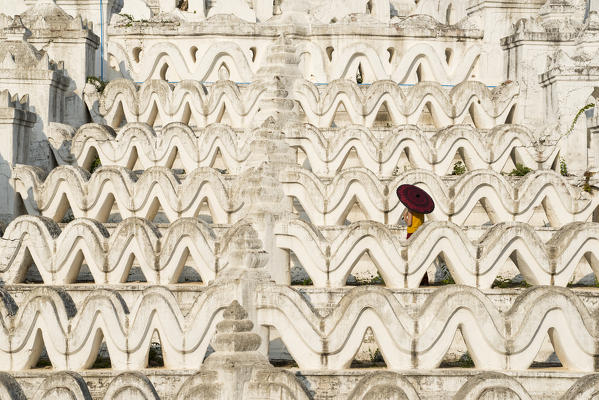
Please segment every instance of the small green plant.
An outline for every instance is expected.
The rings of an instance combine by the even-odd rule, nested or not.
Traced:
[[[516,168],[512,170],[509,174],[511,176],[517,176],[521,177],[526,175],[533,170],[519,163],[516,163]]]
[[[505,279],[501,278],[496,278],[492,284],[492,288],[517,288],[519,287],[526,288],[531,286],[524,280],[523,280],[519,282],[515,282],[508,278]]]
[[[96,169],[102,166],[101,161],[99,157],[97,157],[92,163],[90,167],[90,174],[93,174]]]
[[[304,286],[308,286],[313,285],[313,282],[309,277],[302,280],[292,282],[293,285]]]
[[[469,354],[470,353],[465,353],[465,354],[461,356],[459,360],[457,361],[456,366],[459,368],[474,368],[475,366],[474,362]]]
[[[454,164],[452,174],[457,176],[462,175],[466,172],[466,167],[462,161],[458,161]]]
[[[589,171],[587,171],[584,173],[585,181],[583,185],[583,189],[585,192],[592,193],[592,187],[590,184],[590,180],[593,175],[593,173]]]
[[[564,136],[566,136],[570,134],[574,129],[577,122],[579,118],[583,113],[592,108],[595,107],[595,103],[590,103],[581,108],[577,113],[573,121],[572,122],[570,127]]]
[[[446,278],[439,282],[440,285],[446,285],[455,284],[455,282],[453,278],[449,273]]]
[[[568,172],[567,165],[565,160],[562,156],[560,159],[560,174],[567,177],[569,175]]]
[[[98,93],[102,93],[109,82],[105,81],[104,81],[98,77],[94,76],[88,76],[86,80],[86,82],[94,85]]]
[[[474,362],[468,352],[467,352],[461,356],[458,360],[452,361],[444,361],[441,363],[440,368],[474,368],[475,366]]]
[[[375,285],[385,285],[385,281],[384,280],[380,274],[380,271],[376,276],[371,279],[370,284]]]
[[[300,284],[301,285],[307,286],[309,285],[313,285],[313,281],[309,278],[305,278],[307,279],[302,280]]]

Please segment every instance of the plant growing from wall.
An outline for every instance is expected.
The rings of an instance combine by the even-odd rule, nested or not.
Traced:
[[[531,173],[532,169],[527,167],[522,164],[518,163],[516,163],[515,169],[512,170],[509,174],[509,176],[517,176],[521,177],[527,175],[530,171]]]
[[[594,173],[589,171],[587,171],[584,173],[585,181],[583,185],[583,189],[585,192],[592,193],[592,187],[590,184],[590,180]]]
[[[452,175],[463,175],[466,171],[466,167],[462,161],[458,161],[454,164],[453,168]]]
[[[595,103],[590,103],[581,108],[577,113],[573,121],[572,122],[570,127],[564,136],[568,135],[573,131],[576,124],[580,116],[586,111],[594,107],[595,107]]]
[[[560,174],[563,176],[567,176],[569,175],[566,162],[564,158],[562,156],[560,159]]]
[[[90,167],[90,174],[93,174],[96,169],[102,166],[101,162],[99,157],[97,157],[92,163]]]
[[[86,80],[86,82],[91,84],[95,86],[96,90],[98,93],[102,93],[108,83],[107,81],[104,81],[98,77],[94,76],[88,76]]]

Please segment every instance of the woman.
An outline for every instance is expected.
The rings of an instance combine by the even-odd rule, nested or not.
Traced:
[[[406,239],[409,239],[414,232],[424,223],[424,214],[415,212],[407,208],[406,208],[401,216],[402,220],[407,223],[407,235]]]
[[[401,185],[397,190],[397,195],[401,203],[406,207],[401,216],[401,219],[407,223],[407,240],[411,237],[413,233],[417,231],[424,222],[424,213],[431,213],[434,209],[434,202],[430,196],[423,190],[413,185]],[[429,283],[427,274],[425,273],[420,284],[422,286],[427,286]],[[416,209],[420,212],[417,212],[413,209]]]

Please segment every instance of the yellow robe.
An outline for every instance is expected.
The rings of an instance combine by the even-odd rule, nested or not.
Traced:
[[[407,233],[410,234],[415,232],[424,222],[424,214],[420,213],[412,213],[412,221],[411,225],[407,227]]]

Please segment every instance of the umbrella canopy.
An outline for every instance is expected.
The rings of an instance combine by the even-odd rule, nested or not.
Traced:
[[[402,204],[408,208],[408,209],[418,213],[429,214],[434,210],[435,206],[434,202],[428,193],[415,185],[401,185],[397,190],[397,195]]]

